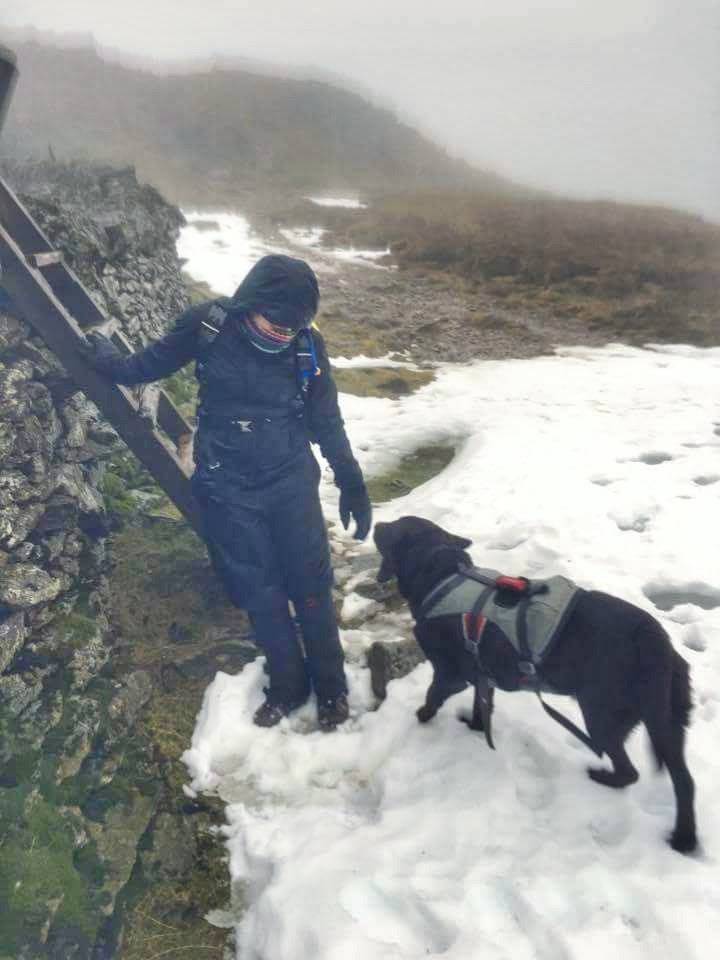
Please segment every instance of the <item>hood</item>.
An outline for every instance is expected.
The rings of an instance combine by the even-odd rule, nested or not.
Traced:
[[[259,313],[272,323],[298,331],[304,327],[309,326],[318,308],[319,300],[318,282],[314,272],[304,260],[283,255],[268,255],[259,260],[247,274],[231,299],[230,306],[231,312],[246,315],[253,312]]]

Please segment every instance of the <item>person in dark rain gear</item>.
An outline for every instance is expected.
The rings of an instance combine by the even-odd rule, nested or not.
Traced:
[[[194,360],[199,392],[193,489],[201,507],[209,556],[233,604],[247,610],[259,645],[265,653],[269,678],[264,701],[253,717],[256,724],[270,727],[307,700],[312,687],[317,695],[320,727],[330,731],[349,716],[344,664],[331,590],[333,578],[327,534],[318,493],[320,469],[309,444],[315,441],[331,466],[340,492],[340,518],[346,530],[352,516],[356,539],[365,539],[371,526],[371,506],[361,471],[346,435],[324,341],[310,326],[320,301],[316,275],[303,260],[275,254],[258,260],[231,298],[221,298],[190,307],[178,317],[168,335],[126,358],[105,337],[91,334],[84,353],[100,373],[118,383],[130,385],[162,379]],[[288,600],[292,601],[301,636],[290,614]]]

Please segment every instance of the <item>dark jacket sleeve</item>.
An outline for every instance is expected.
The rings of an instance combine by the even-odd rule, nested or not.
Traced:
[[[115,382],[127,385],[149,382],[165,378],[178,370],[196,357],[198,344],[198,331],[212,301],[190,307],[178,316],[170,332],[161,339],[150,344],[143,349],[127,356],[117,355],[107,364],[106,375]]]
[[[339,409],[337,389],[332,376],[329,360],[323,338],[316,331],[312,331],[320,374],[311,380],[306,408],[312,439],[318,442],[323,456],[333,469],[336,485],[341,488],[361,487],[364,483],[361,468],[355,459],[345,431],[344,423]]]

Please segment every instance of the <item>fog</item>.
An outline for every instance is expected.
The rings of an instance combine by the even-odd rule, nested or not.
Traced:
[[[124,0],[113,4],[91,0],[1,0],[0,25],[87,34],[102,47],[163,63],[213,57],[248,57],[290,69],[305,67],[345,77],[352,87],[359,86],[459,156],[518,181],[577,196],[602,197],[679,206],[720,220],[720,0],[476,0],[424,3],[412,0],[365,0],[354,8],[331,0],[262,0],[205,0],[197,5],[170,0]]]

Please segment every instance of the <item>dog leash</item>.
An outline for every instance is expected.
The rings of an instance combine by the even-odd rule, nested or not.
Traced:
[[[603,756],[604,751],[599,749],[594,743],[589,735],[561,713],[544,701],[539,690],[535,692],[543,708],[548,715],[565,729],[573,735],[599,757]]]

